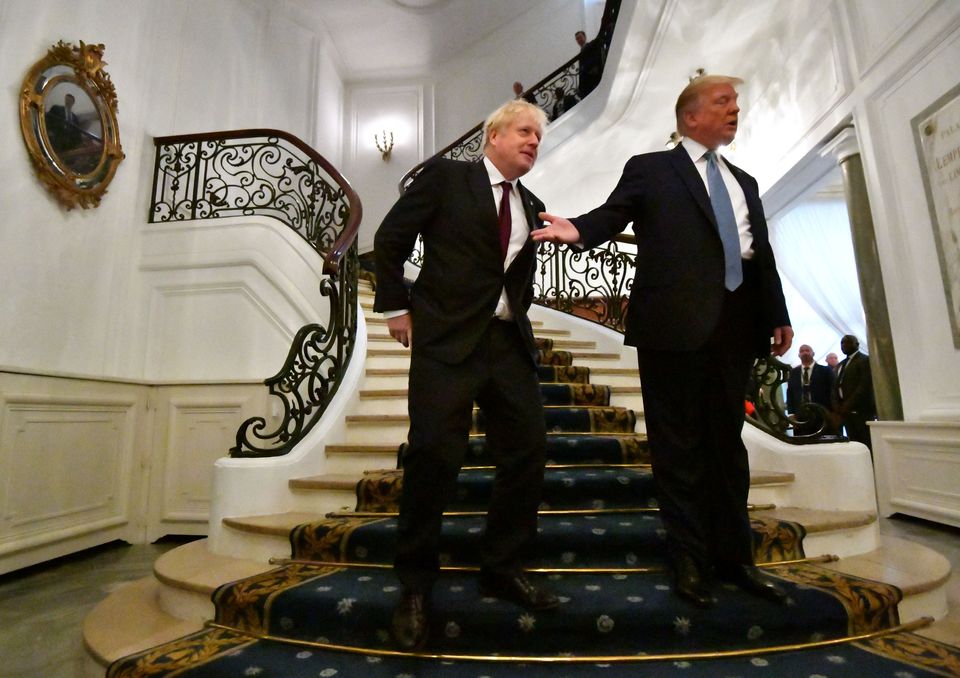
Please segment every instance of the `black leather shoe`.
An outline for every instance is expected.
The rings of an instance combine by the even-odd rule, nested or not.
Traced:
[[[675,590],[678,596],[700,607],[706,608],[713,605],[714,599],[705,583],[699,567],[691,556],[685,554],[676,558],[674,565],[675,573]]]
[[[416,651],[423,648],[427,640],[429,628],[428,597],[424,594],[404,591],[394,610],[391,627],[394,640],[398,647],[405,651]]]
[[[762,574],[756,566],[750,565],[739,565],[728,571],[721,572],[720,577],[734,584],[744,591],[756,596],[781,604],[787,602],[787,595],[784,590],[777,585],[770,579]]]
[[[480,582],[480,591],[482,595],[514,602],[529,610],[546,610],[556,608],[560,602],[556,595],[544,588],[536,586],[522,573],[511,575],[481,575]]]

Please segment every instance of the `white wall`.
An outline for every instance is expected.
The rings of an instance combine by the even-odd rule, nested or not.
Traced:
[[[528,89],[579,52],[574,36],[575,31],[585,29],[584,0],[555,0],[536,6],[516,21],[492,33],[465,51],[456,59],[440,67],[434,75],[436,90],[437,147],[442,148],[456,139],[501,104],[513,97],[512,84],[518,80]]]
[[[273,4],[243,0],[103,0],[67,1],[0,0],[0,59],[5,105],[0,106],[0,139],[7,151],[0,159],[0,198],[6,222],[0,230],[0,288],[11,291],[0,298],[0,365],[96,375],[165,378],[171,374],[147,374],[144,358],[154,319],[143,302],[153,294],[143,273],[144,239],[154,227],[146,224],[154,159],[153,136],[253,127],[272,127],[291,132],[336,157],[340,149],[342,85],[328,38],[274,9]],[[19,129],[18,94],[26,70],[60,39],[104,44],[106,67],[118,92],[120,137],[126,156],[99,208],[65,212],[34,178]],[[206,326],[189,323],[190,364],[204,365],[208,372],[191,377],[265,377],[276,369],[286,351],[269,319],[239,293],[227,303],[240,317]],[[247,341],[256,350],[235,352],[230,364],[223,364],[224,347]],[[236,355],[257,355],[266,344],[270,351],[270,368],[254,359],[238,362]],[[232,280],[238,290],[252,285],[248,267]],[[188,242],[180,248],[184,257],[191,254]],[[178,320],[168,315],[164,321],[176,327]]]
[[[529,88],[578,52],[573,34],[585,26],[589,30],[598,19],[594,0],[551,0],[536,5],[516,21],[488,35],[428,76],[405,80],[370,80],[347,84],[346,103],[344,171],[359,191],[364,204],[364,217],[359,238],[360,252],[372,249],[374,232],[396,199],[398,182],[407,171],[456,139],[513,96],[512,83],[518,80]],[[391,162],[383,163],[373,144],[372,132],[381,122],[392,120],[399,131]]]

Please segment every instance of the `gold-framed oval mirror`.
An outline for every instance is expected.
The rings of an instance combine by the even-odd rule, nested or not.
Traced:
[[[81,41],[79,47],[60,41],[50,49],[44,57],[33,65],[24,79],[20,97],[20,118],[22,134],[38,178],[67,210],[77,206],[90,208],[98,205],[124,156],[120,143],[117,119],[117,101],[115,89],[104,67],[102,44],[88,45]]]

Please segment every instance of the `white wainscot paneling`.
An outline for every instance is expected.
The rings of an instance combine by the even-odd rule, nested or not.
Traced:
[[[21,545],[33,536],[45,542],[71,535],[77,530],[92,531],[112,524],[118,525],[128,520],[128,493],[133,446],[134,401],[68,400],[9,395],[4,399],[2,458],[0,462],[2,521],[0,528],[0,545]]]
[[[175,398],[169,400],[168,433],[165,447],[164,478],[160,522],[194,522],[199,524],[201,531],[205,531],[209,513],[214,462],[219,458],[227,455],[235,440],[237,429],[242,420],[246,399],[238,400]]]
[[[875,422],[871,427],[879,504],[882,515],[901,513],[960,527],[960,423]]]
[[[850,27],[854,54],[858,71],[862,77],[885,55],[891,50],[929,9],[940,0],[911,0],[907,3],[903,0],[849,0],[840,5],[847,14]]]

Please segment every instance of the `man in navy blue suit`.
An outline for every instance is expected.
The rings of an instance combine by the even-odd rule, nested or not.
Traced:
[[[799,347],[798,352],[801,364],[791,369],[787,385],[787,409],[789,414],[798,416],[794,426],[794,435],[801,436],[829,432],[834,428],[829,420],[821,422],[818,418],[808,413],[801,412],[804,403],[811,403],[822,406],[829,414],[831,410],[834,381],[833,372],[829,366],[817,364],[814,360],[815,355],[811,346],[804,344]]]
[[[487,445],[497,466],[481,553],[480,587],[482,592],[538,611],[558,606],[558,597],[525,577],[521,561],[534,538],[545,462],[546,430],[536,366],[537,349],[527,311],[532,301],[536,246],[528,234],[543,224],[536,215],[545,207],[518,179],[533,167],[546,120],[543,110],[519,98],[500,107],[484,123],[484,160],[476,163],[439,159],[429,162],[383,220],[375,236],[377,285],[374,309],[385,314],[392,338],[411,348],[408,406],[411,424],[403,460],[403,486],[399,509],[397,551],[393,567],[404,587],[392,619],[393,638],[403,650],[416,650],[426,643],[429,628],[431,591],[438,576],[442,512],[451,497],[466,452],[474,401],[485,412]],[[424,242],[424,261],[418,278],[409,290],[404,281],[403,268],[419,234]]]
[[[747,453],[741,438],[747,382],[755,358],[768,354],[782,355],[790,346],[793,335],[755,178],[718,156],[717,149],[732,142],[738,127],[737,77],[700,76],[681,92],[674,111],[683,142],[671,150],[633,156],[627,163],[618,184],[603,205],[571,221],[546,213],[539,215],[551,225],[533,233],[534,240],[567,243],[586,250],[610,240],[632,222],[637,243],[636,268],[626,321],[625,344],[638,347],[645,416],[661,518],[665,527],[677,595],[701,607],[714,604],[711,588],[713,574],[755,595],[782,603],[786,594],[755,568],[747,503],[750,481]]]

